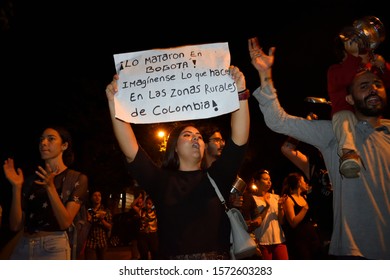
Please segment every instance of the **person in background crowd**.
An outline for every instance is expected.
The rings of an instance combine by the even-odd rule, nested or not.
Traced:
[[[261,258],[267,260],[288,260],[288,252],[286,244],[286,239],[282,228],[282,224],[284,220],[284,211],[282,206],[285,198],[279,196],[279,195],[271,192],[272,183],[270,174],[266,169],[261,169],[254,172],[252,179],[251,189],[244,193],[244,201],[241,209],[244,218],[249,225],[249,230],[254,232],[255,238],[261,253]]]
[[[172,130],[169,136],[162,166],[158,166],[150,158],[138,143],[131,125],[116,118],[115,114],[114,97],[118,90],[117,80],[119,76],[115,75],[113,81],[106,87],[106,91],[114,132],[127,161],[127,166],[131,174],[154,200],[158,213],[160,252],[163,259],[229,259],[230,243],[230,223],[223,207],[208,177],[207,172],[215,180],[223,196],[227,200],[234,180],[246,154],[250,123],[248,101],[250,94],[246,87],[245,78],[242,72],[236,67],[230,66],[229,73],[235,83],[239,100],[239,109],[231,113],[231,137],[227,139],[224,151],[221,156],[208,169],[202,169],[201,165],[204,154],[205,144],[197,126],[188,122],[183,122]]]
[[[91,208],[88,209],[87,220],[91,225],[88,236],[85,249],[85,258],[90,260],[97,259],[102,260],[106,259],[106,253],[108,246],[109,238],[109,234],[112,228],[112,216],[111,211],[102,204],[102,196],[101,192],[96,190],[92,193],[91,198]]]
[[[127,219],[126,225],[128,228],[127,232],[130,234],[129,240],[130,240],[131,259],[135,260],[140,258],[140,253],[138,249],[138,241],[140,236],[140,231],[142,224],[141,216],[141,212],[144,207],[144,201],[145,193],[141,190],[137,190],[134,195],[135,198],[131,205],[131,207],[126,215]]]
[[[10,213],[10,229],[14,231],[22,230],[23,234],[16,246],[10,258],[15,259],[56,260],[69,260],[71,256],[71,250],[68,237],[67,230],[71,225],[82,204],[88,199],[88,177],[81,172],[74,181],[71,174],[74,171],[67,167],[72,164],[74,159],[71,134],[64,128],[57,126],[48,126],[41,135],[38,146],[44,166],[39,166],[33,177],[25,179],[24,174],[20,168],[15,168],[14,159],[9,158],[4,162],[3,169],[6,177],[12,186],[12,201]],[[71,191],[63,193],[64,188]]]
[[[308,181],[310,187],[307,193],[307,199],[309,203],[313,221],[317,224],[317,229],[321,237],[324,248],[328,247],[330,242],[333,225],[333,190],[325,164],[321,153],[314,146],[303,143],[291,137],[287,137],[281,147],[282,154],[292,162],[305,176]],[[316,114],[309,114],[306,119],[317,119]]]
[[[312,219],[309,209],[309,205],[306,196],[309,189],[309,186],[302,174],[294,172],[286,176],[283,182],[283,189],[282,194],[287,196],[284,202],[283,207],[286,221],[283,225],[283,228],[286,235],[287,244],[289,255],[289,259],[310,260],[324,258],[320,237],[317,231],[317,226]]]
[[[208,123],[200,127],[201,133],[205,143],[205,151],[202,163],[203,168],[209,168],[214,161],[220,157],[222,153],[225,146],[225,141],[222,135],[221,129],[217,126],[213,124]],[[243,198],[242,194],[231,193],[228,200],[229,207],[241,208],[243,202]]]
[[[360,177],[344,180],[339,171],[338,142],[333,130],[332,122],[327,120],[311,120],[287,114],[280,105],[272,79],[272,70],[275,48],[271,47],[267,55],[263,52],[257,38],[252,38],[247,41],[252,64],[259,73],[261,85],[253,94],[257,100],[267,126],[275,132],[290,136],[318,148],[323,156],[333,187],[333,213],[334,223],[332,237],[328,253],[338,259],[390,259],[390,228],[388,224],[390,217],[390,183],[390,120],[383,118],[387,103],[387,97],[384,83],[378,75],[366,69],[356,74],[348,86],[347,102],[354,107],[354,113],[358,121],[355,127],[355,144],[362,160],[366,164],[366,168],[360,171]],[[363,207],[365,211],[357,211]]]
[[[222,133],[219,127],[213,124],[208,123],[200,127],[200,131],[204,140],[205,144],[205,151],[202,164],[204,165],[203,168],[207,168],[211,166],[212,163],[222,155],[223,150],[225,146],[225,140],[222,135]]]
[[[141,220],[142,224],[141,225],[140,232],[138,240],[138,250],[140,254],[140,259],[144,260],[151,259],[155,260],[159,259],[158,250],[159,246],[158,241],[158,227],[156,210],[151,197],[147,196],[145,200],[145,207],[141,211]]]

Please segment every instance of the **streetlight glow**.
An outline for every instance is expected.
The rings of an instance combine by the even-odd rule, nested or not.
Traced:
[[[157,132],[157,136],[161,139],[162,139],[162,142],[160,144],[160,152],[164,152],[166,151],[167,137],[166,132],[164,130],[160,130]]]
[[[160,129],[157,133],[157,136],[162,139],[164,138],[166,134],[165,131],[161,130]]]

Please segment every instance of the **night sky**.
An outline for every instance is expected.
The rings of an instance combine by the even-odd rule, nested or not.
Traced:
[[[122,158],[113,135],[104,90],[115,72],[113,55],[119,53],[206,43],[229,42],[232,64],[238,66],[245,74],[248,88],[253,91],[259,86],[257,73],[250,63],[247,45],[247,38],[258,36],[263,49],[276,46],[274,80],[282,104],[288,113],[305,117],[307,113],[314,110],[322,118],[328,118],[329,105],[313,105],[303,101],[306,96],[327,97],[326,84],[326,72],[329,65],[336,62],[332,50],[334,38],[343,26],[352,24],[353,20],[369,15],[377,16],[390,30],[390,17],[383,6],[369,1],[317,1],[311,1],[306,4],[301,1],[274,1],[274,5],[266,1],[240,1],[233,5],[224,2],[217,8],[211,8],[211,3],[183,2],[182,7],[165,2],[161,4],[148,3],[142,8],[131,0],[122,4],[104,0],[100,1],[56,1],[46,4],[35,1],[0,1],[5,16],[1,17],[0,54],[1,129],[0,152],[1,159],[12,156],[25,173],[34,170],[39,161],[38,138],[44,127],[50,124],[61,124],[67,126],[73,134],[77,161],[73,167],[83,171],[89,176],[91,188],[99,187],[116,193],[129,184],[129,178],[124,171]],[[272,170],[274,185],[293,167],[280,153],[280,146],[286,137],[272,132],[266,127],[255,99],[251,97],[251,130],[250,149],[243,170],[244,177],[258,167]],[[135,125],[135,129],[140,142],[154,156],[158,156],[158,140],[155,136],[156,125]],[[386,39],[376,51],[390,60],[390,40]],[[0,190],[4,199],[8,194],[2,173]],[[229,127],[229,119],[225,116],[215,119],[222,126]]]

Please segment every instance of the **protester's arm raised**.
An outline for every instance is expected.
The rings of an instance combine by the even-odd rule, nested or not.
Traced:
[[[245,92],[246,88],[246,84],[244,75],[238,68],[234,66],[230,66],[230,73],[232,77],[236,83],[238,92],[246,96],[241,96],[239,104],[240,106],[238,110],[234,111],[231,115],[231,121],[232,139],[235,144],[241,146],[247,143],[249,137],[250,121],[248,101],[249,96],[249,92]]]
[[[115,115],[114,97],[118,90],[117,80],[119,79],[119,75],[115,74],[112,81],[106,88],[106,94],[108,101],[109,109],[112,122],[113,126],[114,133],[116,137],[120,147],[126,158],[128,162],[132,162],[137,154],[139,146],[136,137],[132,128],[130,124],[116,118]]]
[[[268,55],[266,55],[260,45],[257,37],[248,39],[248,47],[251,59],[252,64],[258,72],[260,77],[260,81],[263,88],[268,84],[272,84],[272,67],[274,63],[274,59],[275,47],[271,47],[269,50]]]

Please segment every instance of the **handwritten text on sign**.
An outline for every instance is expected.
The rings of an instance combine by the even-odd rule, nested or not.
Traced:
[[[197,45],[120,54],[114,55],[116,69],[119,76],[118,86],[119,91],[115,99],[115,107],[116,117],[124,121],[132,123],[154,123],[209,118],[232,112],[239,108],[236,84],[229,75],[230,55],[227,42],[211,44]]]

